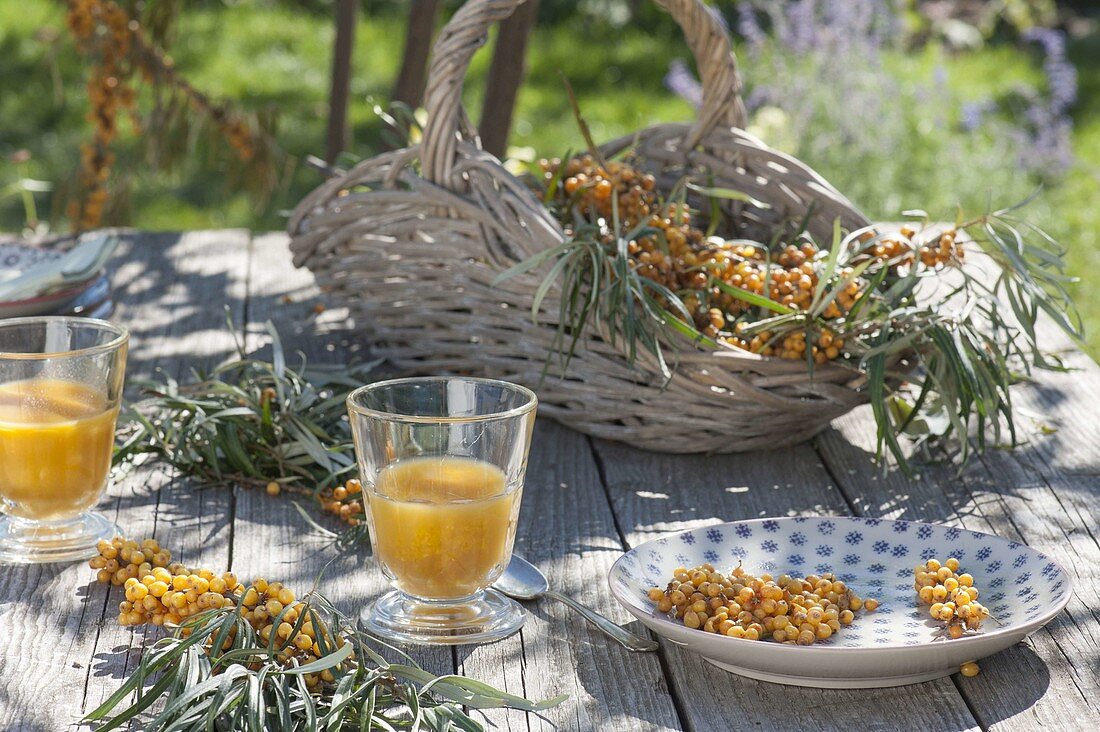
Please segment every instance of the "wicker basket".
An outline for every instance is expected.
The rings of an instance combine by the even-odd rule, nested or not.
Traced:
[[[443,29],[434,49],[426,97],[428,120],[421,144],[370,158],[318,187],[296,208],[289,225],[295,264],[312,269],[321,287],[347,305],[380,354],[404,371],[418,373],[471,372],[518,382],[537,389],[543,413],[588,434],[665,452],[733,452],[780,447],[806,440],[865,399],[853,370],[829,363],[809,373],[805,363],[758,356],[731,347],[716,353],[683,343],[674,376],[667,384],[647,353],[631,365],[592,328],[564,377],[541,376],[557,329],[558,305],[554,291],[546,299],[537,324],[530,316],[531,300],[543,273],[539,271],[492,285],[500,270],[564,240],[561,228],[533,193],[504,169],[498,159],[482,150],[459,101],[470,57],[485,42],[489,26],[506,18],[524,0],[469,0]],[[740,129],[745,119],[737,70],[724,24],[701,0],[657,0],[682,27],[696,60],[703,85],[703,103],[695,123],[658,125],[605,145],[606,155],[633,145],[644,168],[653,173],[664,191],[689,170],[705,170],[716,185],[743,191],[771,206],[766,209],[731,203],[739,235],[760,236],[780,217],[811,215],[807,226],[818,241],[829,242],[836,218],[849,230],[868,222],[839,192],[801,162],[774,150]]]

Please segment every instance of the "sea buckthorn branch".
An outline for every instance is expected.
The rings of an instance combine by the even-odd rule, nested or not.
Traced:
[[[766,242],[716,236],[720,229],[737,230],[718,202],[723,199],[765,207],[739,191],[710,188],[685,176],[669,191],[661,191],[642,162],[628,152],[620,159],[603,161],[590,153],[540,161],[532,183],[565,230],[564,242],[511,267],[496,278],[499,282],[544,266],[545,279],[536,292],[533,314],[550,291],[559,294],[558,334],[547,358],[559,357],[563,374],[588,327],[593,327],[633,365],[640,349],[654,356],[662,378],[671,380],[676,356],[685,349],[718,350],[731,347],[766,357],[805,361],[809,378],[818,366],[852,370],[851,384],[871,403],[877,427],[877,458],[893,457],[903,472],[913,475],[909,454],[949,440],[961,462],[992,444],[1018,443],[1010,386],[1033,367],[1061,369],[1059,360],[1039,350],[1037,320],[1042,312],[1073,338],[1081,338],[1081,322],[1068,293],[1063,249],[1043,231],[1018,217],[1018,210],[1029,201],[967,219],[961,212],[946,228],[922,211],[904,212],[910,223],[894,226],[878,224],[847,233],[836,223],[831,241],[815,241],[805,229],[805,220],[776,222]],[[996,267],[968,267],[973,252]],[[907,451],[900,442],[902,434],[913,440]],[[695,211],[686,203],[689,189],[694,194]]]
[[[162,48],[148,38],[141,20],[113,0],[68,0],[66,22],[79,50],[91,61],[87,84],[90,108],[87,119],[93,124],[92,139],[81,147],[80,195],[72,200],[67,212],[75,230],[97,227],[102,221],[109,195],[107,186],[117,159],[113,147],[119,134],[119,115],[128,114],[133,132],[144,136],[155,153],[153,158],[167,165],[182,157],[168,155],[168,148],[177,141],[173,139],[175,107],[160,98],[144,119],[138,110],[136,88],[140,82],[183,100],[183,106],[212,123],[219,136],[227,142],[243,172],[240,177],[258,200],[269,194],[278,184],[277,161],[281,154],[266,128],[269,124],[256,115],[244,113],[227,102],[215,102],[180,75]]]
[[[318,366],[306,363],[288,364],[277,330],[268,324],[273,349],[270,360],[251,358],[242,352],[208,372],[196,373],[183,384],[165,375],[155,381],[144,383],[144,399],[130,405],[119,419],[120,442],[113,459],[120,468],[149,458],[166,462],[183,475],[213,485],[235,485],[276,496],[286,492],[310,497],[314,507],[338,517],[350,527],[340,537],[340,545],[351,546],[367,540],[361,483],[355,478],[357,468],[344,401],[352,389],[369,381],[377,361],[342,367]]]

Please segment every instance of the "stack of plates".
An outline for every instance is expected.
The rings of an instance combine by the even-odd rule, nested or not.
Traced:
[[[98,270],[95,274],[79,282],[67,284],[59,288],[22,299],[0,302],[0,318],[7,318],[40,315],[72,315],[99,318],[107,317],[113,309],[110,284],[104,270]],[[14,244],[0,244],[0,281],[7,281],[19,276],[33,266],[46,262],[59,260],[65,255],[59,251]]]

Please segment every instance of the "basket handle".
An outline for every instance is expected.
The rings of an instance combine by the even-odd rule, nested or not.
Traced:
[[[455,161],[459,139],[476,140],[476,133],[461,106],[462,85],[470,62],[475,52],[486,42],[489,27],[507,18],[524,0],[468,0],[442,30],[434,46],[425,95],[425,106],[428,118],[422,142],[421,158],[424,178],[447,188],[452,188],[451,173]],[[683,149],[691,150],[718,125],[741,127],[745,124],[746,112],[740,96],[741,83],[726,27],[717,12],[699,0],[654,0],[670,13],[683,30],[700,72],[703,101],[694,123],[685,138]]]

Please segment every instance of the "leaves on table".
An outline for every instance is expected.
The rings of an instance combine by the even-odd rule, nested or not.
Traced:
[[[308,365],[303,355],[297,365],[289,364],[274,327],[267,325],[273,339],[271,361],[248,357],[238,343],[238,355],[207,373],[196,371],[185,385],[162,373],[156,381],[143,383],[144,399],[130,406],[120,418],[121,441],[115,452],[116,465],[149,458],[164,461],[182,474],[207,484],[255,486],[276,482],[283,488],[312,495],[343,482],[356,475],[356,463],[344,399],[352,389],[368,381],[377,361],[350,367]]]

